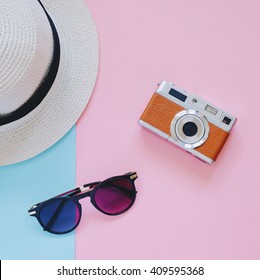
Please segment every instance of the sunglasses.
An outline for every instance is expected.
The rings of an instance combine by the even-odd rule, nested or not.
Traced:
[[[134,182],[137,177],[137,172],[129,172],[129,173],[119,176],[112,177],[102,182],[95,182],[83,185],[67,192],[59,195],[47,200],[34,205],[28,210],[30,216],[36,217],[38,221],[45,231],[55,234],[64,234],[73,231],[80,223],[82,212],[82,208],[80,202],[78,201],[86,197],[90,197],[90,200],[94,207],[101,212],[107,215],[118,215],[127,211],[135,202],[137,192],[135,187]]]

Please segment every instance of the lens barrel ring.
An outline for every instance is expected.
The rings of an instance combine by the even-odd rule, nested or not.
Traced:
[[[175,142],[182,147],[186,149],[190,149],[195,148],[200,146],[208,139],[209,131],[209,126],[208,122],[202,113],[195,110],[190,109],[188,110],[184,110],[176,114],[171,123],[171,127],[170,128],[172,137]],[[189,133],[185,133],[184,127],[188,124],[194,124],[190,126],[193,130],[193,131]]]

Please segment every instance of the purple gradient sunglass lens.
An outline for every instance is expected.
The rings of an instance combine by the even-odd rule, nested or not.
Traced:
[[[132,182],[125,178],[117,178],[119,179],[114,179],[106,182],[96,190],[94,198],[96,204],[101,211],[107,214],[111,215],[115,215],[120,214],[124,212],[131,207],[135,200],[136,195],[136,191],[134,186]]]

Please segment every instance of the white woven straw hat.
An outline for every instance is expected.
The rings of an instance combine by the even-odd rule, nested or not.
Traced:
[[[98,64],[98,37],[94,22],[83,0],[0,0],[0,165],[6,165],[22,161],[32,157],[42,152],[51,146],[64,136],[76,122],[85,108],[92,93],[97,76]]]

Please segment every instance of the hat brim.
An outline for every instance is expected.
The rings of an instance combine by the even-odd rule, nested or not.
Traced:
[[[97,30],[91,15],[86,5],[83,0],[64,1],[54,0],[41,0],[42,3],[54,22],[59,35],[61,50],[60,63],[57,75],[52,87],[42,102],[35,109],[25,116],[18,120],[0,127],[0,166],[19,162],[30,158],[44,151],[61,139],[72,127],[77,121],[84,110],[91,96],[96,80],[98,68],[98,57],[99,55]]]

